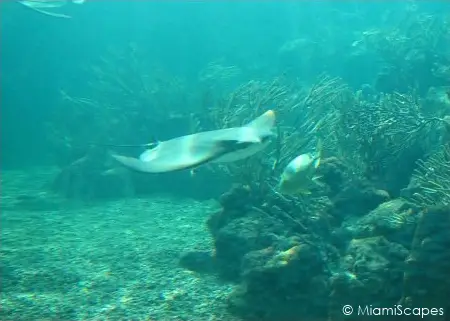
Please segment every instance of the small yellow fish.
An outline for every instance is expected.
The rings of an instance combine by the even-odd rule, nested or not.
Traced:
[[[281,176],[278,189],[281,194],[293,195],[300,194],[311,194],[310,189],[315,185],[321,185],[317,180],[321,177],[316,175],[317,170],[320,164],[321,158],[321,143],[319,140],[317,154],[313,153],[306,153],[298,156],[291,161],[285,168]]]

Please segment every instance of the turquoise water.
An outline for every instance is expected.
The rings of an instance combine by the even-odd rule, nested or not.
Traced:
[[[450,6],[448,2],[286,1],[105,1],[10,1],[1,1],[1,194],[1,320],[174,320],[243,321],[357,320],[376,318],[373,308],[401,306],[436,310],[433,320],[448,318],[450,195]],[[147,152],[146,174],[124,160]],[[246,158],[231,162],[218,162],[224,156],[234,156],[247,151]],[[296,174],[291,193],[280,187],[290,179],[286,173]],[[263,114],[263,125],[247,126]],[[352,314],[342,310],[351,305]]]

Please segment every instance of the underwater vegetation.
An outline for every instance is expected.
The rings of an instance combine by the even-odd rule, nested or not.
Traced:
[[[389,307],[399,304],[406,307],[447,308],[450,286],[450,114],[450,19],[419,13],[412,4],[399,22],[382,28],[354,32],[355,41],[346,45],[348,63],[376,57],[381,66],[370,83],[356,83],[353,78],[331,71],[321,72],[307,80],[295,77],[295,67],[274,76],[248,77],[243,68],[218,61],[210,62],[198,73],[198,83],[193,84],[150,63],[136,43],[119,50],[113,49],[85,69],[90,78],[83,90],[68,88],[61,91],[60,105],[47,125],[48,139],[59,169],[49,182],[49,190],[67,200],[91,201],[153,197],[157,193],[165,192],[202,199],[217,198],[220,206],[204,220],[213,242],[213,250],[186,249],[179,261],[179,267],[202,274],[214,274],[234,285],[226,297],[228,311],[243,320],[360,320],[357,315],[343,316],[343,305]],[[276,119],[270,144],[256,153],[233,162],[215,163],[209,160],[223,155],[215,151],[174,173],[142,174],[122,166],[112,155],[151,155],[167,146],[178,157],[187,142],[169,143],[172,139],[205,132],[213,136],[222,130],[242,128],[258,117],[272,113]],[[297,57],[302,67],[308,59],[326,59],[340,53],[343,45],[321,50],[326,43],[298,38],[287,42],[279,50],[281,60]],[[314,182],[297,192],[285,193],[280,189],[280,182],[293,160],[306,154],[309,158],[307,178]],[[24,196],[19,205],[34,207],[42,203],[39,197]],[[201,141],[208,151],[216,146],[211,140]],[[310,55],[296,56],[296,52],[311,48]],[[139,212],[147,205],[142,202]]]
[[[311,85],[303,85],[281,77],[269,81],[250,80],[218,99],[213,106],[203,106],[198,110],[180,110],[176,118],[164,108],[156,112],[153,123],[182,123],[185,133],[241,126],[264,112],[270,105],[277,115],[276,136],[268,148],[251,157],[237,162],[207,165],[197,170],[205,177],[226,178],[234,186],[220,198],[221,209],[210,216],[207,224],[216,246],[213,254],[188,253],[179,262],[189,269],[203,271],[207,266],[226,279],[239,284],[229,297],[230,311],[245,318],[290,320],[299,315],[340,318],[342,304],[403,305],[407,306],[444,304],[449,287],[446,273],[450,259],[448,255],[450,214],[450,156],[448,116],[450,102],[447,97],[443,109],[433,106],[433,96],[421,97],[417,91],[384,93],[366,88],[354,91],[340,78],[322,75]],[[100,197],[105,185],[117,186],[110,198],[152,192],[144,186],[163,177],[135,176],[112,160],[104,147],[93,145],[82,157],[63,168],[54,183],[54,189],[69,197],[93,199]],[[151,93],[165,104],[164,95],[157,95],[159,90],[181,92],[180,83],[167,81],[166,86],[125,84],[118,72],[111,78],[97,71],[103,81],[109,79],[125,90],[113,92],[127,98],[126,108],[115,104],[106,109],[101,104],[65,96],[66,103],[78,105],[74,112],[87,114],[100,139],[112,144],[114,137],[130,137],[130,141],[136,141],[136,137],[150,137],[158,132],[158,127],[142,126],[141,107],[139,92]],[[277,192],[277,184],[286,165],[299,154],[316,148],[317,140],[322,140],[322,160],[317,170],[322,183],[311,190],[310,194],[284,195]],[[58,131],[67,132],[71,141],[90,141],[82,133],[74,134],[60,122]],[[72,145],[55,145],[66,153],[73,153]],[[122,113],[120,107],[137,113]],[[93,132],[87,125],[86,132]]]

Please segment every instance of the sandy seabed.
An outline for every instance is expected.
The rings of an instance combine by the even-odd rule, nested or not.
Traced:
[[[198,274],[179,267],[179,256],[190,251],[212,251],[213,245],[205,224],[207,217],[217,204],[167,196],[160,196],[85,204],[70,204],[50,194],[45,186],[52,175],[52,170],[36,170],[24,172],[11,171],[1,172],[1,320],[217,320],[237,320],[226,312],[226,301],[234,286],[221,281],[213,274]]]

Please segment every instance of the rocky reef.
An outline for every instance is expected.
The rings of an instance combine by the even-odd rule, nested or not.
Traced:
[[[450,244],[448,231],[450,219],[450,207],[444,207],[415,210],[407,201],[400,199],[387,200],[380,198],[377,206],[364,215],[344,215],[341,211],[342,220],[335,220],[333,224],[324,225],[306,216],[292,216],[275,205],[275,199],[266,199],[261,207],[249,188],[235,187],[220,199],[222,209],[213,214],[207,223],[215,242],[215,251],[209,258],[214,264],[214,272],[239,284],[229,298],[229,309],[247,320],[299,320],[305,318],[321,320],[361,319],[354,317],[347,317],[342,314],[342,307],[347,304],[357,306],[391,307],[397,304],[407,307],[444,307],[450,290],[447,276],[450,260],[447,249]],[[332,206],[322,209],[329,213],[336,213],[340,210]]]
[[[414,173],[415,198],[402,197],[392,198],[386,191],[377,189],[374,183],[364,179],[349,181],[346,166],[337,166],[333,160],[324,163],[321,172],[328,188],[320,196],[286,197],[274,192],[261,193],[264,188],[237,184],[220,198],[221,208],[209,217],[207,224],[214,241],[214,251],[191,264],[191,268],[200,271],[202,266],[208,266],[208,273],[217,273],[223,278],[235,282],[237,286],[228,299],[229,310],[247,320],[300,320],[305,318],[319,320],[361,320],[360,316],[343,316],[342,309],[343,305],[382,307],[419,307],[437,308],[446,306],[446,299],[450,294],[447,274],[450,262],[448,248],[450,244],[449,232],[450,208],[445,195],[439,196],[442,191],[448,191],[447,179],[442,180],[442,176],[450,178],[446,161],[433,168],[438,172],[433,180],[430,175],[419,169]],[[450,157],[449,150],[445,148],[427,160],[426,165]],[[435,183],[434,197],[420,198],[433,183],[425,181],[424,176]]]

